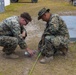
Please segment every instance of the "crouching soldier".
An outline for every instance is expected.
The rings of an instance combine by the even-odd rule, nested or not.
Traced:
[[[3,46],[3,52],[6,54],[3,56],[10,58],[16,58],[20,57],[16,54],[14,53],[16,52],[14,52],[17,46],[18,45],[19,45],[21,49],[25,49],[30,55],[33,55],[33,50],[32,50],[28,48],[26,43],[25,40],[25,39],[27,35],[27,33],[24,27],[25,26],[30,22],[31,22],[32,19],[30,15],[28,14],[30,13],[25,12],[21,14],[19,15],[21,16],[12,16],[7,18],[0,23],[0,46]]]
[[[67,55],[66,54],[68,50],[69,39],[69,35],[68,30],[66,25],[59,15],[50,13],[49,11],[51,10],[49,9],[44,8],[40,10],[38,14],[38,20],[42,19],[43,21],[47,22],[46,25],[46,27],[40,41],[38,47],[39,52],[43,52],[42,53],[43,58],[39,61],[42,63],[45,63],[51,60],[51,58],[52,60],[54,55],[59,49],[61,51],[63,55]]]

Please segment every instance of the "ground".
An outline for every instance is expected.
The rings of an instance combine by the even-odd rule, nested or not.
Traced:
[[[36,65],[32,75],[36,75],[37,72],[37,75],[51,75],[49,74],[54,75],[66,75],[64,74],[69,75],[75,75],[76,71],[76,65],[75,67],[76,63],[75,64],[76,60],[75,58],[76,56],[75,51],[76,53],[74,46],[73,49],[74,49],[73,51],[69,51],[69,56],[66,60],[63,56],[55,56],[53,61],[49,62],[51,63],[44,64],[40,64],[39,61],[39,59]],[[37,57],[35,56],[34,56],[31,58],[27,57],[26,58],[24,54],[25,50],[21,50],[19,47],[19,45],[16,49],[16,53],[21,57],[17,59],[7,59],[3,57],[2,46],[0,49],[0,75],[28,75],[28,72],[31,70],[32,66],[34,63]],[[34,23],[37,22],[35,18],[35,21],[35,22],[32,21],[33,22],[29,24],[26,28],[28,33],[28,38],[27,36],[26,41],[28,45],[32,44],[32,42],[33,41],[34,42],[33,46],[35,47],[35,46],[34,44],[38,42],[40,39],[42,32],[40,32],[42,28],[43,30],[44,26],[43,25],[43,29],[42,26],[40,30],[40,26],[36,26],[35,24],[37,23]],[[35,48],[33,48],[30,46],[33,50]],[[32,39],[32,41],[31,40],[29,39]],[[72,44],[71,46],[73,46]]]
[[[6,12],[2,14],[0,14],[1,17],[0,18],[0,20],[2,20],[7,17],[13,15],[13,14],[18,15],[22,12],[23,12],[24,9],[21,9],[25,7],[25,10],[31,14],[33,19],[34,20],[25,27],[27,31],[28,35],[28,36],[25,41],[26,41],[27,44],[29,48],[34,49],[32,50],[37,50],[38,43],[40,39],[42,34],[45,27],[45,22],[39,21],[37,19],[37,14],[38,10],[45,6],[46,7],[51,8],[52,12],[55,13],[55,12],[59,14],[60,15],[76,15],[76,7],[74,7],[71,5],[65,2],[64,4],[64,1],[62,6],[61,3],[62,0],[61,1],[57,0],[56,1],[56,3],[53,2],[56,0],[51,0],[51,4],[49,4],[50,0],[46,0],[48,1],[45,0],[44,1],[46,1],[47,5],[46,6],[45,2],[42,4],[39,3],[43,2],[43,0],[38,0],[40,1],[39,2],[35,4],[34,2],[34,4],[30,3],[31,4],[27,3],[11,4],[11,8],[8,7],[10,6],[6,7]],[[58,55],[54,57],[54,61],[53,59],[50,63],[44,64],[39,63],[40,58],[38,61],[34,69],[34,70],[31,75],[76,75],[76,49],[75,51],[76,47],[76,43],[72,43],[69,45],[69,49],[68,56],[66,59],[64,56]],[[18,47],[20,46],[18,46],[15,51],[16,51],[16,52],[20,57],[17,59],[7,59],[3,57],[2,47],[0,47],[0,75],[30,75],[28,74],[32,67],[34,63],[37,58],[37,56],[34,56],[30,58],[31,57],[26,57],[24,54],[25,50],[22,50]],[[54,4],[57,4],[57,7],[54,7]]]

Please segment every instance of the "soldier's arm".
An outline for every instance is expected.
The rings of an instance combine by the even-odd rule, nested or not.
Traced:
[[[27,46],[22,36],[21,35],[21,31],[20,26],[18,22],[12,22],[11,29],[12,32],[14,36],[18,39],[18,43],[21,49],[23,49],[27,48]]]
[[[22,26],[21,27],[21,33],[23,38],[25,39],[27,37],[27,33],[26,29]]]
[[[56,16],[52,18],[51,22],[49,22],[49,27],[47,31],[52,34],[54,34],[58,33],[59,27],[59,20],[57,16]]]

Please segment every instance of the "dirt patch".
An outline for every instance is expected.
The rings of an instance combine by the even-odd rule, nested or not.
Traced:
[[[37,37],[41,37],[42,33],[42,32],[39,26],[40,26],[37,22],[37,20],[34,20],[37,18],[34,18],[31,23],[30,23],[25,27],[27,31],[28,35],[27,39],[25,40],[30,40],[32,38]]]

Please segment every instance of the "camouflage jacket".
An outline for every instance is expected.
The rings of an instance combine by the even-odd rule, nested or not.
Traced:
[[[61,18],[62,17],[60,17],[56,14],[55,14],[51,16],[49,22],[47,22],[46,27],[44,31],[43,36],[49,35],[56,36],[62,36],[67,38],[68,39],[69,39],[69,35],[67,27],[65,23]]]
[[[23,31],[25,31],[27,35],[27,33],[25,29],[22,25],[21,27],[19,21],[19,16],[13,16],[8,18],[7,18],[0,23],[0,36],[9,36],[16,37],[18,39],[18,43],[21,49],[22,48],[23,49],[27,47],[27,46],[23,38],[20,36]]]

